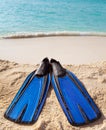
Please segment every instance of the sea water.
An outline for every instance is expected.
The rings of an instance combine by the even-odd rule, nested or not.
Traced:
[[[103,32],[106,33],[106,0],[0,0],[0,36],[4,36],[17,34],[23,34],[21,35],[27,34],[31,35],[36,33],[40,34],[50,34],[48,33],[55,34],[62,33],[81,32],[88,32],[90,33],[95,32],[99,33]]]

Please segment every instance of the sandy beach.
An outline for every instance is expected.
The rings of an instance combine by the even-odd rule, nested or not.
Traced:
[[[86,36],[60,36],[56,37],[45,37],[33,38],[11,39],[1,39],[0,42],[0,130],[106,130],[106,37]],[[3,115],[8,106],[11,102],[13,98],[22,84],[27,75],[38,67],[38,65],[44,57],[55,58],[61,62],[64,66],[66,68],[71,71],[75,73],[78,77],[85,85],[89,93],[100,109],[102,113],[102,117],[97,121],[88,125],[83,126],[79,127],[74,127],[69,124],[58,102],[52,86],[50,88],[46,102],[43,109],[37,122],[32,125],[19,125],[10,121],[5,119]]]
[[[17,62],[17,63],[36,64],[40,62],[44,57],[55,58],[60,61],[64,64],[74,64],[93,63],[98,61],[102,61],[106,60],[106,37],[94,36],[58,36],[56,37],[45,37],[33,38],[15,39],[6,39],[0,40],[0,59],[3,59]]]

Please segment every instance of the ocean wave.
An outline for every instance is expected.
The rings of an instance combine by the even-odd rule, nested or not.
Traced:
[[[18,39],[23,38],[30,38],[41,37],[45,37],[60,36],[104,36],[105,37],[106,36],[106,32],[67,32],[63,31],[65,32],[52,32],[46,33],[46,32],[32,33],[18,33],[5,35],[0,37],[0,38],[5,39],[17,39],[20,38]]]

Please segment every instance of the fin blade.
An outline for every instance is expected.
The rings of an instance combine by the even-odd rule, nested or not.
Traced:
[[[68,75],[72,77],[75,81],[76,82],[79,89],[83,94],[90,104],[94,110],[95,112],[96,110],[96,114],[97,112],[99,116],[100,113],[99,108],[97,106],[87,91],[85,87],[81,81],[74,75],[76,74],[71,73],[73,72],[68,71]]]
[[[49,76],[47,76],[40,78],[34,77],[33,79],[20,97],[19,97],[16,96],[15,98],[17,97],[18,99],[16,103],[16,99],[13,100],[12,105],[10,105],[9,110],[8,108],[6,112],[5,113],[5,117],[18,123],[31,123],[36,121],[39,115],[42,108],[47,95],[47,90],[48,92],[49,87],[49,83],[50,79]],[[44,92],[42,93],[46,93],[46,95],[43,94],[42,99],[41,97],[42,89]],[[45,82],[48,82],[44,85],[46,86],[43,85],[45,78],[46,77],[47,77]],[[37,114],[38,110],[37,109],[39,109],[39,114],[38,112]],[[35,114],[35,112],[37,116],[36,118]],[[41,104],[39,104],[39,102],[40,101]],[[43,86],[44,87],[44,91],[43,88]],[[38,108],[38,103],[39,105],[39,106]]]
[[[69,121],[73,125],[80,125],[85,124],[89,122],[93,122],[91,121],[98,119],[100,111],[99,113],[94,110],[91,105],[83,95],[74,83],[75,82],[72,82],[68,76],[67,76],[60,78],[55,77],[53,78],[52,76],[52,82],[56,82],[54,83],[53,84],[54,89],[57,94],[56,95],[60,102],[60,97],[62,101],[61,102],[62,103],[60,103]],[[96,104],[92,101],[92,103],[94,103],[96,108]],[[57,90],[58,92],[58,93],[56,92]],[[54,80],[57,79],[56,81]],[[90,99],[90,94],[89,97]],[[64,108],[63,106],[64,103]],[[60,93],[62,94],[59,94]]]

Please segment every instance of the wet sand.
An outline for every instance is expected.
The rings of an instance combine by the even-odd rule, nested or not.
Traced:
[[[36,64],[40,62],[44,57],[55,58],[58,60],[59,60],[64,64],[74,64],[93,63],[98,61],[102,61],[106,60],[106,37],[86,36],[59,36],[55,37],[45,37],[33,38],[15,39],[8,39],[0,40],[0,59],[3,59],[17,62],[17,63]]]

